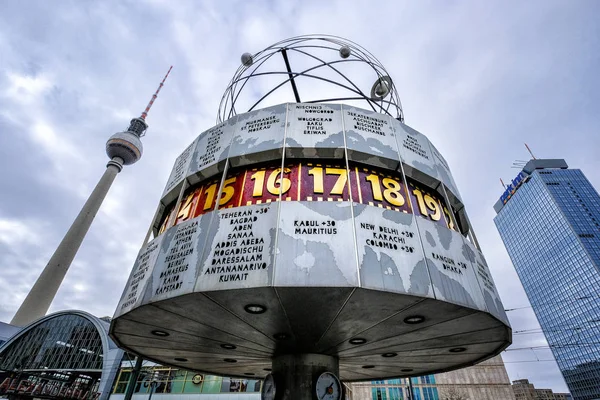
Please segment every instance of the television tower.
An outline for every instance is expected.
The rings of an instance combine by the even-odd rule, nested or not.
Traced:
[[[106,152],[110,160],[107,165],[104,173],[80,212],[64,237],[13,318],[11,324],[18,326],[24,326],[44,316],[49,308],[89,228],[112,184],[116,176],[122,169],[124,165],[131,165],[138,161],[142,155],[143,147],[140,138],[144,135],[148,125],[145,120],[147,115],[172,68],[171,66],[140,117],[132,119],[127,131],[117,133],[110,137],[106,144]]]

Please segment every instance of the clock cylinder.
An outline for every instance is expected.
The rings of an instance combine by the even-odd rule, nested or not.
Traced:
[[[511,343],[511,329],[486,262],[478,246],[461,197],[445,159],[426,136],[391,116],[345,105],[326,103],[285,103],[235,116],[201,133],[176,160],[152,225],[153,239],[142,247],[112,321],[111,336],[121,347],[160,363],[227,376],[263,377],[269,369],[302,353],[323,361],[342,380],[383,379],[389,377],[426,375],[472,365],[498,354]]]

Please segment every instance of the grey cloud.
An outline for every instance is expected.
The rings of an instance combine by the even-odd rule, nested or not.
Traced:
[[[600,81],[597,77],[599,38],[596,17],[600,6],[593,1],[574,4],[559,1],[495,3],[410,3],[390,1],[373,8],[366,0],[349,7],[347,2],[228,2],[211,5],[192,1],[131,3],[113,1],[97,3],[27,1],[0,4],[0,169],[0,224],[13,219],[38,232],[34,242],[16,236],[15,243],[0,242],[0,319],[8,322],[99,177],[107,160],[103,152],[105,140],[141,112],[169,64],[175,67],[149,117],[150,130],[144,139],[145,157],[119,175],[51,309],[80,308],[98,315],[112,315],[176,157],[198,134],[214,125],[220,98],[244,51],[256,51],[278,40],[298,34],[324,31],[353,39],[370,50],[387,68],[401,92],[407,123],[427,135],[448,161],[506,307],[516,307],[529,304],[493,225],[492,206],[501,193],[498,177],[509,179],[518,172],[509,168],[512,159],[528,157],[521,143],[526,140],[540,157],[564,157],[573,166],[582,168],[595,187],[600,187],[597,151],[600,141],[597,134]],[[566,390],[555,364],[521,363],[512,361],[536,360],[531,350],[505,352],[510,378],[529,378],[539,387]],[[509,312],[514,331],[538,326],[531,312]],[[516,335],[513,347],[528,347],[545,343],[540,335]],[[45,143],[35,126],[41,124],[57,138]],[[44,78],[49,86],[37,92],[30,87]],[[64,143],[76,152],[52,150]],[[373,24],[385,15],[387,23]],[[292,100],[281,93],[281,102]]]

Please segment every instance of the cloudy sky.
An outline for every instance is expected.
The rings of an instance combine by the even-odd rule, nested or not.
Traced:
[[[129,119],[140,114],[170,64],[175,67],[150,115],[143,159],[120,173],[52,305],[51,311],[78,308],[100,316],[112,314],[176,157],[200,132],[214,125],[220,98],[244,51],[255,52],[283,38],[308,33],[336,34],[356,41],[376,55],[391,74],[402,99],[407,123],[427,135],[447,158],[507,309],[527,307],[527,300],[494,225],[492,206],[501,193],[500,176],[508,181],[519,172],[510,166],[515,159],[529,159],[523,141],[528,143],[537,157],[565,158],[571,167],[581,168],[595,186],[600,187],[599,149],[600,59],[600,3],[593,1],[462,1],[415,2],[329,1],[94,1],[52,1],[8,0],[0,2],[0,305],[0,320],[8,323],[103,172],[107,160],[103,146],[110,135],[127,127]],[[548,349],[507,351],[503,354],[510,379],[529,378],[537,387],[567,390]],[[530,307],[508,312],[515,332],[539,327]],[[515,334],[513,349],[546,345],[541,334]]]

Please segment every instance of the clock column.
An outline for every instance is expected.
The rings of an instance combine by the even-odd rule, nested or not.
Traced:
[[[313,400],[317,399],[316,388],[317,381],[321,374],[327,372],[337,377],[339,374],[339,360],[335,357],[318,354],[296,354],[292,355],[284,355],[278,356],[273,359],[273,369],[272,373],[276,380],[276,393],[275,400]],[[324,400],[341,400],[341,383],[337,381],[339,385],[339,391],[330,390],[332,395],[327,395]],[[339,397],[335,395],[339,393]]]

